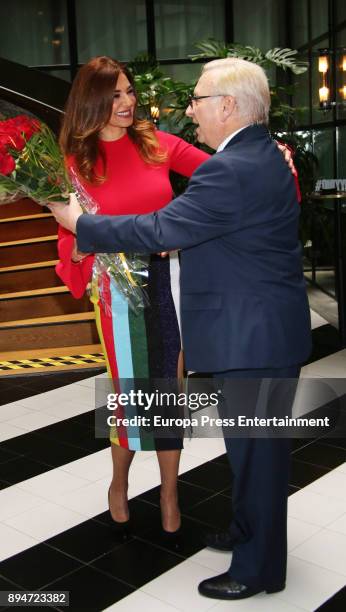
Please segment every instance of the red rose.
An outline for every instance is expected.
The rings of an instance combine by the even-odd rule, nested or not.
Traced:
[[[40,122],[33,118],[29,117],[25,115],[19,115],[9,120],[8,121],[22,134],[23,134],[26,140],[29,140],[34,133],[40,130]]]
[[[0,126],[0,146],[7,146],[20,151],[25,147],[25,141],[22,136],[18,129],[14,129],[3,132],[2,130]]]
[[[15,142],[14,148],[20,150],[24,147],[25,143],[23,144],[21,140],[18,139],[18,137],[23,138],[24,136],[25,141],[29,140],[33,134],[41,129],[41,126],[39,121],[33,118],[29,117],[25,115],[19,115],[9,119],[0,123],[0,133],[8,134],[14,138]],[[14,134],[19,135],[15,137]]]
[[[21,151],[25,146],[25,141],[23,137],[19,131],[18,132],[14,132],[11,136],[11,140],[10,147],[11,147],[19,151]]]
[[[5,149],[9,144],[9,137],[7,134],[3,133],[0,130],[0,146],[1,150]]]
[[[2,151],[0,148],[0,174],[5,175],[9,175],[14,171],[15,167],[15,161],[12,156],[8,154],[6,150],[2,149]]]

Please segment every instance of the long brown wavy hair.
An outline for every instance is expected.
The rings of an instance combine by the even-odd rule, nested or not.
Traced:
[[[102,152],[98,145],[98,133],[107,125],[111,116],[114,97],[114,91],[119,75],[123,73],[134,88],[134,80],[132,75],[125,65],[107,56],[97,56],[80,68],[73,82],[65,109],[65,114],[61,128],[59,142],[65,157],[74,156],[76,170],[82,178],[91,183],[96,184],[102,183],[106,177],[97,175],[94,170],[95,163],[100,154],[103,162],[104,174],[106,169],[106,161]],[[130,138],[136,145],[142,158],[149,164],[161,164],[167,159],[167,153],[160,148],[154,127],[150,121],[137,119],[135,112],[133,124],[127,130]]]

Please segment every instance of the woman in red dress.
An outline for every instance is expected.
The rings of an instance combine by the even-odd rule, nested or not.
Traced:
[[[169,178],[170,169],[189,177],[199,165],[208,158],[207,154],[175,136],[156,130],[150,122],[136,118],[136,95],[131,74],[123,65],[108,57],[96,57],[81,68],[73,82],[62,127],[60,141],[68,166],[73,167],[86,190],[98,202],[100,214],[140,214],[159,210],[172,200],[172,189]],[[94,305],[98,331],[106,359],[108,374],[113,379],[173,379],[177,377],[180,348],[180,333],[171,289],[169,257],[163,258],[157,254],[150,257],[148,288],[150,303],[138,316],[134,314],[123,297],[107,278],[93,280],[91,299]],[[111,433],[113,468],[113,477],[109,491],[110,514],[116,523],[126,524],[129,519],[127,494],[129,469],[136,450],[156,450],[161,474],[161,494],[160,498],[163,530],[175,533],[180,528],[180,515],[177,497],[177,478],[182,442],[179,437],[156,438],[152,431],[130,427],[120,429],[113,428]],[[60,227],[58,246],[60,261],[56,268],[58,274],[76,298],[82,296],[92,276],[94,256],[77,252],[74,235]],[[103,284],[102,301],[99,289],[101,279]]]

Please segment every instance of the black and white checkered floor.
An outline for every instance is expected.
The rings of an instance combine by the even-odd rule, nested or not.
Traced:
[[[179,494],[183,517],[183,536],[180,550],[171,550],[160,534],[160,517],[158,501],[159,472],[155,454],[151,452],[138,453],[131,468],[130,507],[133,528],[131,536],[126,542],[118,540],[111,530],[107,513],[107,490],[111,473],[111,460],[107,440],[95,440],[93,431],[94,403],[94,376],[85,371],[81,373],[66,373],[0,378],[1,397],[0,416],[0,590],[70,590],[70,610],[134,612],[146,607],[153,612],[196,611],[237,609],[258,612],[337,611],[346,609],[346,458],[346,439],[304,439],[294,441],[289,504],[289,554],[287,589],[275,595],[260,595],[238,602],[219,602],[199,596],[196,587],[200,580],[223,571],[229,566],[229,554],[216,552],[203,548],[201,534],[209,529],[226,526],[230,500],[229,472],[222,439],[187,440],[182,457],[179,481]],[[346,350],[338,350],[336,330],[313,312],[314,354],[304,371],[307,376],[346,378]]]

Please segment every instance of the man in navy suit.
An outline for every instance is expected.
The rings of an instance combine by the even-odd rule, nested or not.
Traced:
[[[197,125],[197,139],[218,151],[193,174],[185,192],[163,209],[152,214],[114,217],[83,215],[75,201],[68,207],[51,207],[60,223],[76,233],[80,251],[89,252],[133,251],[147,253],[181,249],[181,301],[182,329],[186,369],[210,373],[226,379],[296,378],[311,349],[309,310],[303,276],[298,231],[299,208],[294,180],[288,167],[267,129],[270,95],[266,75],[259,66],[239,59],[230,58],[206,63],[186,112]],[[233,550],[232,562],[228,572],[204,581],[199,586],[200,594],[219,599],[238,599],[248,597],[261,591],[276,592],[285,587],[287,550],[286,543],[287,501],[290,447],[288,439],[247,437],[226,439],[226,446],[234,477],[232,493],[233,516],[226,547]]]

